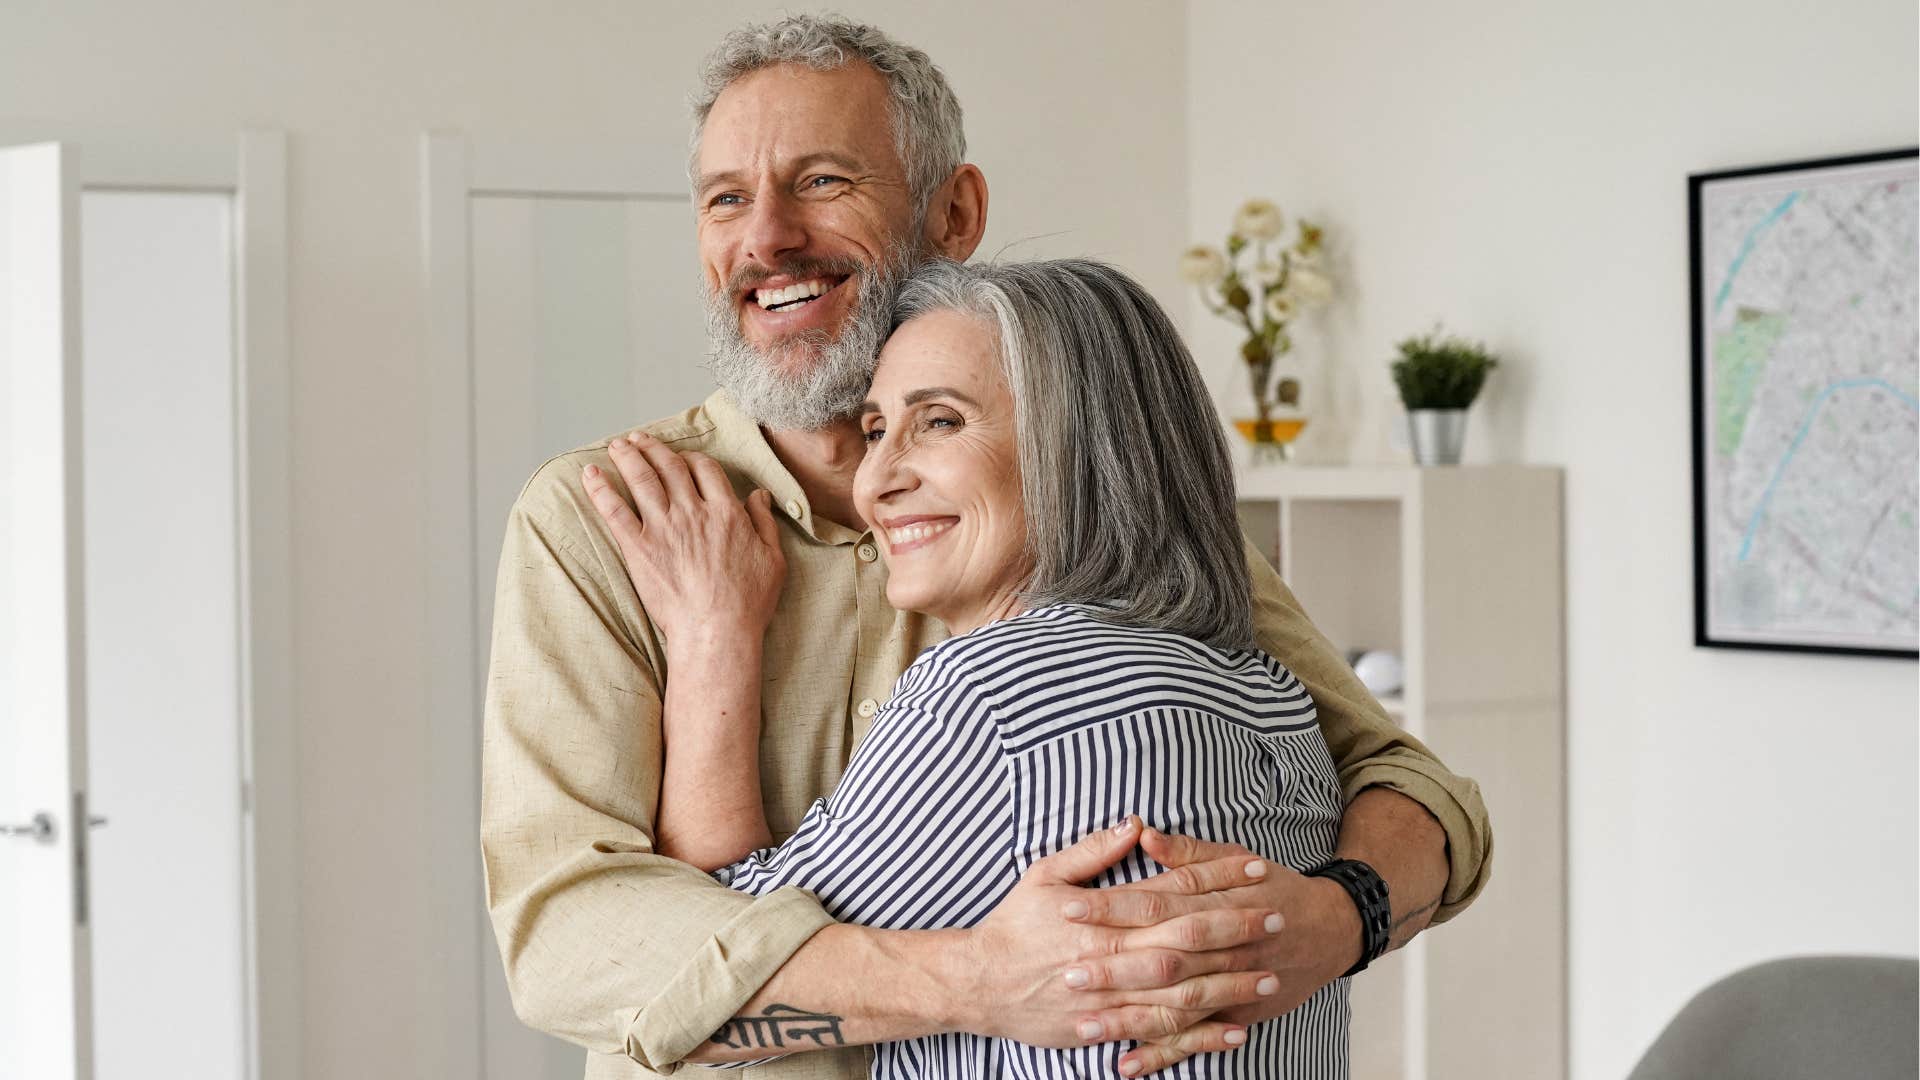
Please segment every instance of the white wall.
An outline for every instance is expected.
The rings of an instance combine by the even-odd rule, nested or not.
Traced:
[[[313,1078],[445,1076],[440,1035],[478,989],[443,985],[432,950],[443,902],[424,854],[438,808],[429,803],[428,661],[449,643],[428,640],[424,576],[437,540],[422,529],[424,416],[437,391],[425,378],[425,300],[418,261],[418,135],[430,127],[464,130],[479,140],[637,141],[679,161],[685,149],[684,99],[701,53],[732,23],[804,5],[726,1],[674,5],[611,0],[558,4],[396,4],[362,0],[264,4],[233,0],[80,0],[11,6],[0,16],[0,141],[60,138],[101,145],[226,133],[248,125],[289,131],[297,712],[305,937],[302,959],[306,1074]],[[1147,0],[1070,6],[1003,0],[933,5],[863,1],[837,5],[927,47],[950,74],[967,111],[970,138],[993,189],[986,253],[1031,237],[1015,253],[1097,252],[1135,268],[1167,298],[1175,294],[1167,253],[1185,238],[1183,9]]]
[[[1313,448],[1322,457],[1395,460],[1384,434],[1393,396],[1384,371],[1393,341],[1443,315],[1451,327],[1484,337],[1506,357],[1469,436],[1469,459],[1559,463],[1567,468],[1572,1050],[1577,1080],[1621,1077],[1685,998],[1720,975],[1768,956],[1813,951],[1914,953],[1916,897],[1916,680],[1912,663],[1695,650],[1692,646],[1686,173],[1914,144],[1916,140],[1916,12],[1911,0],[1853,0],[1817,8],[1787,2],[1535,4],[1474,0],[1278,5],[1252,0],[1193,0],[1188,33],[1191,218],[1197,239],[1214,239],[1239,199],[1258,192],[1326,220],[1347,292],[1345,306],[1304,342],[1344,372],[1330,395],[1349,418]],[[1195,309],[1196,352],[1230,372],[1234,337]],[[1496,834],[1504,807],[1490,790]]]

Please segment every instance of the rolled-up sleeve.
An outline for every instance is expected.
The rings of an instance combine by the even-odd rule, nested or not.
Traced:
[[[1312,624],[1291,591],[1251,543],[1245,546],[1253,583],[1256,632],[1259,645],[1293,671],[1314,697],[1321,728],[1336,764],[1347,801],[1367,787],[1380,786],[1395,790],[1424,806],[1446,831],[1450,864],[1448,882],[1432,922],[1443,923],[1466,908],[1483,888],[1491,868],[1492,830],[1477,783],[1450,771],[1424,744],[1393,721],[1321,632]]]
[[[808,892],[790,888],[753,898],[725,888],[694,867],[653,854],[653,824],[661,773],[661,655],[615,554],[576,518],[593,510],[571,478],[580,465],[563,457],[536,474],[511,513],[498,575],[483,746],[481,832],[487,902],[516,1013],[531,1026],[603,1054],[623,1054],[651,1070],[667,1072],[730,1018],[829,918]]]

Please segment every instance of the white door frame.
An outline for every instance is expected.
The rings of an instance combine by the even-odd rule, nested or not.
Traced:
[[[277,130],[163,138],[113,137],[61,140],[74,150],[81,191],[200,191],[233,196],[237,520],[239,685],[235,688],[241,719],[243,846],[249,865],[244,881],[247,1066],[251,1079],[298,1080],[302,1061],[300,869],[293,708],[290,426],[286,139]],[[0,144],[44,141],[53,132],[0,129]]]
[[[432,879],[461,888],[437,925],[444,935],[434,953],[449,986],[473,986],[472,1000],[450,1004],[442,1039],[448,1075],[486,1077],[486,1006],[480,965],[499,963],[484,909],[478,840],[481,697],[488,646],[485,629],[478,626],[474,596],[484,567],[491,567],[497,553],[477,551],[471,233],[470,200],[476,196],[590,198],[687,204],[684,164],[629,144],[589,145],[527,141],[472,141],[458,132],[430,132],[421,142],[422,260],[429,305],[429,384],[436,388],[428,423],[427,523],[436,557],[428,567],[429,629],[436,647],[430,681],[431,736],[435,766],[429,805],[436,809],[431,849],[440,857]]]

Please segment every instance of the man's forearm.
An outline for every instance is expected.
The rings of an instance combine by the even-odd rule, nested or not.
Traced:
[[[1449,867],[1446,832],[1423,805],[1387,787],[1370,787],[1362,790],[1348,805],[1343,816],[1336,855],[1368,863],[1387,884],[1392,914],[1389,950],[1403,946],[1427,926],[1440,903],[1448,881]]]
[[[963,965],[956,962],[964,939],[963,930],[891,931],[835,924],[818,931],[713,1037],[684,1059],[688,1062],[710,1064],[759,1059],[786,1053],[913,1038],[962,1028],[964,1020],[955,1004],[965,999]]]

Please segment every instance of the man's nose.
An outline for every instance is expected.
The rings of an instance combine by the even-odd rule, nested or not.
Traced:
[[[804,247],[807,241],[807,234],[801,219],[798,201],[783,192],[776,191],[756,199],[750,212],[745,241],[747,256],[765,267],[777,267],[785,256]]]

